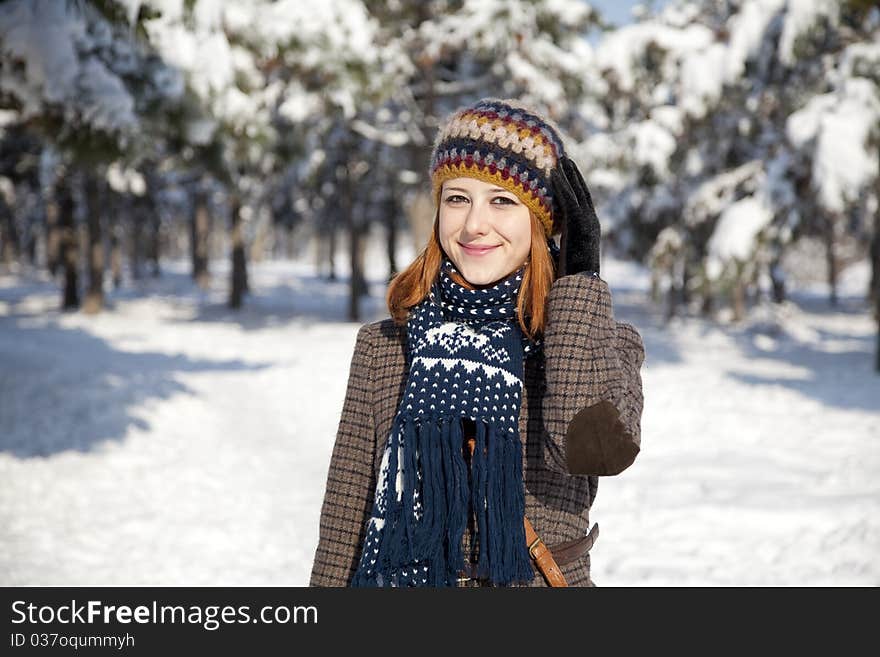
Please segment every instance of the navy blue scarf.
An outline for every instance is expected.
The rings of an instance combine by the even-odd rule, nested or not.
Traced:
[[[361,558],[351,586],[454,586],[465,563],[461,547],[471,508],[475,511],[480,549],[476,575],[500,586],[534,579],[524,533],[524,491],[519,420],[525,356],[540,348],[540,342],[531,342],[518,326],[516,305],[525,266],[489,288],[470,290],[454,282],[449,274],[457,270],[446,257],[429,295],[411,310],[407,325],[409,371],[405,390],[386,444]],[[464,453],[463,417],[475,420],[476,442],[469,479]]]

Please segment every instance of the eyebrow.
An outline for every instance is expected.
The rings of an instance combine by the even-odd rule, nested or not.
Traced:
[[[463,188],[455,187],[446,187],[443,191],[448,191],[452,190],[461,191],[468,193],[470,191]],[[487,191],[492,192],[504,192],[513,194],[509,190],[502,188],[493,188]]]

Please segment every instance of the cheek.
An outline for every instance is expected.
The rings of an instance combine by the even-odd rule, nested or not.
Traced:
[[[454,222],[447,212],[446,214],[441,210],[438,221],[438,231],[442,241],[445,239],[454,231]]]
[[[445,213],[441,209],[438,222],[438,232],[441,247],[449,254],[451,250],[456,236],[460,229],[460,221],[457,221],[454,213]]]
[[[504,229],[504,237],[514,245],[514,249],[518,254],[521,252],[528,253],[531,245],[531,220],[527,209],[524,213],[519,215],[512,221],[506,223]]]

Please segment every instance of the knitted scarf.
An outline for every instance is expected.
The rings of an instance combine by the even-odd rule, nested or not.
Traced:
[[[525,356],[541,348],[522,333],[517,321],[516,303],[525,266],[489,288],[470,290],[454,282],[449,274],[457,270],[446,257],[428,296],[411,310],[407,325],[409,376],[382,458],[373,506],[358,568],[350,585],[361,587],[454,586],[464,563],[461,545],[471,509],[475,512],[480,545],[477,575],[497,585],[531,581],[534,576],[524,534],[524,492],[519,419]],[[475,420],[476,442],[469,479],[464,453],[463,417]]]

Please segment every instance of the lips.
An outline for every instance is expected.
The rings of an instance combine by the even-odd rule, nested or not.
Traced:
[[[498,245],[489,245],[485,246],[479,245],[470,246],[459,243],[462,249],[467,255],[471,255],[476,256],[483,255],[492,251],[497,248]]]

